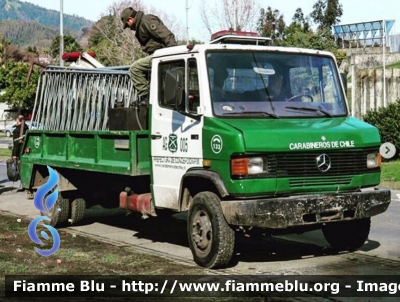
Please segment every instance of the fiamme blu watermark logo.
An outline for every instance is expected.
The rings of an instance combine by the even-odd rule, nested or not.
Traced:
[[[58,190],[57,186],[59,179],[58,174],[51,168],[47,166],[49,172],[49,176],[48,181],[39,188],[38,189],[34,197],[34,205],[42,214],[47,213],[51,218],[51,212],[57,201],[58,197]],[[49,256],[55,253],[59,249],[60,245],[60,237],[58,231],[53,227],[47,224],[43,224],[50,232],[53,239],[53,247],[49,250],[42,250],[36,247],[34,248],[36,252],[43,256]],[[37,227],[40,222],[45,221],[51,221],[51,219],[46,216],[41,216],[36,218],[29,224],[28,229],[28,233],[31,240],[37,244],[44,245],[44,244],[37,234]],[[40,234],[45,240],[49,240],[49,235],[45,231],[41,231]],[[61,209],[57,209],[60,211]]]

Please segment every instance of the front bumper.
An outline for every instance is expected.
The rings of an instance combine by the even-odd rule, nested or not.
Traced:
[[[363,191],[348,193],[325,194],[315,195],[305,195],[277,198],[249,200],[240,200],[222,201],[221,205],[225,218],[229,224],[234,225],[247,226],[276,229],[325,223],[324,222],[357,219],[371,217],[386,211],[391,201],[391,194],[390,190],[381,189],[381,190],[374,189],[374,190]]]

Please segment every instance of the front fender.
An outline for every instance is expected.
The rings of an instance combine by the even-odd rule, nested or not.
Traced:
[[[219,174],[213,171],[203,170],[191,170],[186,173],[182,178],[181,188],[184,182],[188,177],[203,178],[208,180],[212,182],[221,196],[224,197],[228,196],[229,194]]]
[[[180,211],[184,211],[188,209],[190,203],[191,197],[194,197],[197,193],[207,191],[213,192],[220,195],[221,197],[225,197],[229,195],[224,183],[219,175],[215,171],[202,170],[190,170],[182,177],[181,181],[180,190],[179,207]],[[205,182],[201,183],[202,179]]]

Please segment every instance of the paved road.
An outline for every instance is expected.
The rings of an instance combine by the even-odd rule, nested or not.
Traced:
[[[260,241],[252,241],[244,238],[239,241],[234,264],[225,271],[231,274],[311,274],[392,274],[394,270],[400,272],[400,197],[400,191],[392,191],[392,202],[387,212],[377,216],[373,217],[371,230],[368,242],[356,253],[333,254],[320,231],[311,232],[301,235],[296,235],[273,237]],[[106,210],[99,207],[93,207],[87,211],[85,220],[83,225],[67,228],[68,231],[82,234],[119,245],[131,246],[137,250],[158,255],[189,264],[194,265],[187,241],[185,216],[181,214],[176,215],[172,218],[151,218],[143,221],[136,213],[127,217],[121,209]],[[4,161],[0,161],[0,210],[31,219],[36,218],[39,213],[34,207],[32,200],[26,200],[24,192],[18,190],[20,184],[8,182],[5,175]],[[112,217],[103,217],[111,213]]]

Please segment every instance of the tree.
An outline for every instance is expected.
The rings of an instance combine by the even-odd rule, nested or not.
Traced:
[[[96,52],[96,59],[106,66],[129,65],[134,61],[144,56],[139,43],[138,43],[133,32],[127,29],[123,29],[120,17],[120,14],[124,8],[131,6],[134,7],[138,11],[144,11],[144,6],[141,0],[134,0],[133,3],[126,1],[115,3],[108,8],[108,14],[105,14],[101,19],[97,21],[89,31],[89,50]]]
[[[342,6],[339,2],[339,0],[319,0],[314,4],[312,13],[310,15],[315,23],[318,24],[319,29],[330,28],[334,25],[340,22],[340,17],[342,16],[343,12]]]
[[[288,47],[296,47],[312,49],[329,51],[335,53],[337,52],[337,47],[335,42],[329,29],[317,29],[315,32],[311,30],[306,31],[293,29],[293,24],[290,25],[287,31],[287,35],[285,40],[281,41],[280,45]]]
[[[120,17],[120,14],[124,8],[131,6],[137,10],[152,14],[157,15],[170,30],[174,33],[175,37],[178,41],[184,32],[183,28],[176,19],[152,7],[146,7],[141,0],[128,1],[124,0],[109,6],[107,14],[104,14],[100,20],[95,23],[88,33],[89,37],[89,50],[96,52],[96,57],[104,66],[130,65],[135,60],[144,56],[140,46],[135,37],[133,32],[127,29],[123,29]]]
[[[32,59],[32,54],[25,52],[21,52],[17,46],[0,36],[0,89],[3,89],[5,93],[0,96],[0,102],[4,102],[15,108],[29,108],[33,107],[36,92],[36,88],[38,80],[39,72],[37,68],[33,68],[30,81],[28,84],[26,80],[30,66],[28,62]]]
[[[0,64],[2,64],[5,52],[5,41],[4,37],[0,34]]]
[[[67,35],[65,36],[64,37],[64,52],[67,52],[82,51],[82,47],[79,44],[72,36],[68,35]],[[60,34],[53,39],[53,40],[48,54],[54,59],[60,58]]]
[[[0,64],[1,64],[6,61],[7,61],[8,57],[10,54],[10,48],[11,44],[9,40],[4,38],[4,37],[1,33],[0,36]]]
[[[8,44],[6,46],[3,59],[5,62],[10,60],[21,61],[22,61],[24,56],[23,55],[18,46],[14,44]]]
[[[102,17],[99,21],[98,20],[90,31],[89,42],[89,50],[96,52],[96,59],[106,66],[127,65],[136,59],[140,58],[141,54],[139,45],[134,39],[134,35],[128,36],[125,35],[121,28],[120,20],[111,15]]]
[[[382,142],[391,142],[396,146],[397,154],[399,154],[400,146],[400,98],[395,101],[388,104],[387,107],[381,107],[375,110],[373,109],[368,110],[363,117],[364,121],[373,125],[378,128],[381,138]],[[396,155],[393,159],[398,157]]]
[[[210,35],[215,32],[221,30],[241,30],[250,31],[254,30],[255,24],[251,23],[256,17],[259,7],[255,0],[216,0],[210,6],[210,1],[202,0],[200,7],[200,15],[204,24]]]
[[[303,12],[301,8],[297,8],[295,13],[293,17],[292,18],[292,22],[290,26],[291,26],[298,29],[303,32],[308,32],[312,31],[310,23],[310,19],[307,15],[307,17],[305,17]]]
[[[314,32],[311,27],[309,17],[305,17],[305,16],[301,8],[298,8],[292,18],[292,22],[285,30],[285,40],[281,42],[282,46],[296,47],[318,49],[327,49],[319,44],[318,43],[326,40],[323,39],[318,41],[320,32]]]
[[[39,75],[39,69],[34,66],[29,83],[26,81],[30,65],[24,62],[19,62],[12,60],[7,60],[0,68],[0,88],[5,89],[5,94],[0,95],[0,102],[4,102],[15,108],[32,108],[35,100],[36,91]]]
[[[291,46],[308,48],[311,37],[314,34],[311,28],[309,18],[304,16],[301,8],[298,8],[292,18],[292,22],[285,30],[285,40],[281,42],[281,46]]]
[[[330,27],[320,26],[315,30],[312,30],[310,16],[305,16],[301,8],[297,8],[292,18],[292,22],[289,26],[283,29],[283,38],[277,41],[280,46],[295,47],[323,50],[329,51],[338,54],[337,47]],[[330,7],[332,11],[332,5],[336,3],[339,6],[341,15],[341,7],[336,0],[335,2],[319,0],[314,6],[314,16],[320,16],[318,20],[326,20],[321,17],[325,16],[325,11],[329,11],[326,8]],[[275,22],[279,15],[277,15],[276,11],[269,10],[266,14],[267,25],[270,22]],[[326,7],[324,6],[326,1]]]
[[[268,7],[267,10],[261,9],[260,12],[260,16],[258,20],[258,24],[257,28],[260,35],[266,37],[270,37],[272,40],[274,45],[279,45],[281,41],[285,39],[285,33],[286,25],[284,21],[284,15],[280,13],[280,11],[276,9],[273,10],[271,7]]]
[[[26,50],[26,52],[34,54],[38,56],[39,54],[38,50],[36,46],[30,47],[32,46],[28,46]]]

